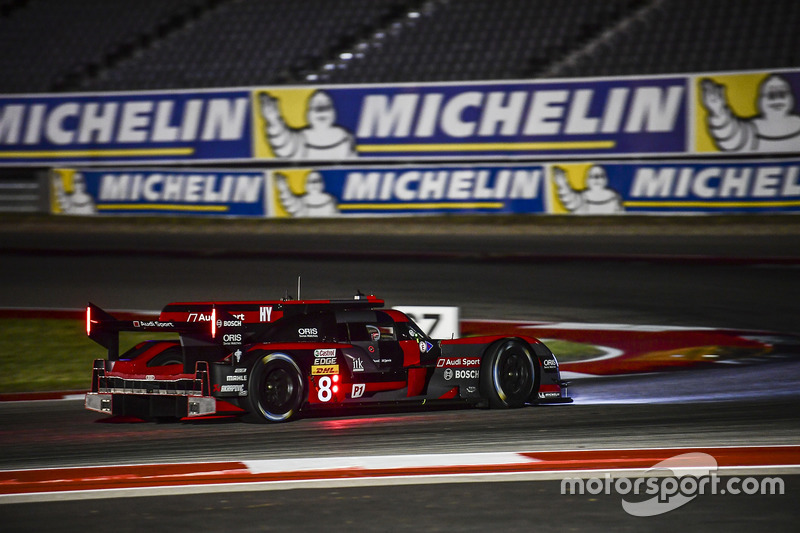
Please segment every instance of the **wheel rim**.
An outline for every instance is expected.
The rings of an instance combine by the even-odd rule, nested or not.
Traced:
[[[263,403],[263,407],[267,413],[278,414],[282,414],[286,412],[291,404],[295,388],[294,382],[290,373],[280,367],[271,371],[266,377],[264,386]]]
[[[524,392],[523,390],[531,380],[531,371],[529,358],[518,350],[514,350],[513,347],[509,347],[498,359],[498,363],[495,368],[496,374],[496,382],[498,386],[498,392],[503,400],[514,396]]]

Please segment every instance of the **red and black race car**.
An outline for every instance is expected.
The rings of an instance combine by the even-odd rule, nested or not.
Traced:
[[[360,294],[351,300],[283,300],[277,301],[172,303],[163,308],[157,320],[118,320],[91,303],[86,310],[87,335],[108,350],[108,358],[95,360],[91,391],[86,396],[86,409],[114,415],[127,415],[147,419],[195,417],[221,413],[244,413],[259,421],[280,422],[290,420],[307,411],[332,406],[343,407],[406,401],[420,404],[434,400],[458,401],[494,408],[512,408],[530,404],[571,402],[554,354],[541,342],[531,337],[486,336],[446,340],[431,340],[404,312],[383,308],[383,300]],[[176,332],[177,339],[141,342],[120,356],[118,334],[122,331]]]

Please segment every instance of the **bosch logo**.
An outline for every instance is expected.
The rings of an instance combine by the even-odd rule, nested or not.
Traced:
[[[453,370],[449,368],[447,368],[444,372],[444,378],[445,380],[449,380],[453,378]]]
[[[455,379],[475,379],[479,377],[479,370],[455,370]]]

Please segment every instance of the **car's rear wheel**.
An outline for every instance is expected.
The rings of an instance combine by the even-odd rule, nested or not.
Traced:
[[[180,353],[169,349],[169,351],[159,354],[152,358],[147,364],[148,367],[163,366],[174,365],[178,364],[183,365],[183,358]]]
[[[296,417],[302,404],[304,396],[304,382],[300,369],[292,358],[285,354],[279,353],[272,353],[264,356],[255,362],[250,374],[247,401],[250,413],[256,420],[270,422],[284,422]]]
[[[505,339],[491,345],[488,349],[482,361],[480,378],[481,394],[491,408],[515,408],[523,406],[533,392],[536,378],[534,360],[530,348],[520,340],[512,339]]]

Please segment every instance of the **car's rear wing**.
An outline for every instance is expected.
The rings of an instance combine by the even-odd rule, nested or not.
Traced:
[[[203,346],[213,348],[215,352],[220,352],[222,347],[228,347],[224,351],[231,352],[247,335],[245,324],[231,316],[223,309],[211,308],[210,320],[198,322],[163,321],[159,319],[145,319],[119,320],[95,304],[89,303],[86,309],[86,330],[88,337],[108,350],[108,360],[115,361],[119,359],[119,340],[120,332],[156,332],[163,333],[174,332],[180,334],[183,346],[190,345],[198,348]],[[238,342],[228,342],[235,338]],[[232,335],[231,330],[237,331]]]
[[[89,303],[86,309],[86,332],[90,338],[108,350],[108,360],[119,360],[119,333],[125,331],[175,332],[179,334],[184,351],[190,346],[194,358],[204,354],[219,356],[222,352],[232,353],[239,347],[249,343],[273,324],[285,317],[316,312],[324,310],[368,309],[384,306],[384,301],[371,296],[359,295],[351,300],[330,300],[235,302],[203,302],[171,303],[164,307],[157,319],[119,320],[96,305]]]

